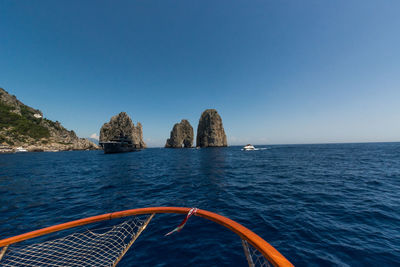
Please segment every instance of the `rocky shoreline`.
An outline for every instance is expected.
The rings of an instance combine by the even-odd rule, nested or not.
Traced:
[[[19,101],[14,95],[10,95],[5,89],[0,88],[0,153],[11,153],[21,151],[29,151],[33,152],[46,151],[92,150],[100,149],[97,145],[87,139],[78,137],[73,130],[67,130],[57,121],[55,122],[45,118],[40,110],[28,106]]]
[[[23,151],[24,152],[49,152],[68,151],[91,150],[100,150],[100,147],[87,140],[83,138],[79,138],[82,139],[77,142],[79,143],[59,143],[55,142],[53,143],[49,143],[45,145],[35,144],[29,145],[31,144],[22,144],[15,146],[11,146],[4,144],[0,144],[0,153],[14,153]]]
[[[22,146],[17,147],[15,146],[0,145],[0,154],[8,153],[29,152],[51,152],[68,151],[72,151],[93,150],[97,150],[101,149],[99,147],[87,148],[86,147],[82,148],[77,147],[73,145],[53,144],[51,144],[47,146],[38,146],[34,145]]]
[[[79,150],[97,150],[101,148],[91,141],[85,138],[79,138],[74,131],[67,130],[57,121],[55,122],[45,118],[40,110],[28,106],[19,101],[15,96],[8,93],[4,89],[0,88],[0,153],[31,152],[49,152]],[[135,149],[145,149],[146,145],[143,138],[143,128],[140,122],[135,126],[129,116],[124,111],[111,118],[109,122],[105,123],[100,130],[100,143],[108,142],[117,140],[121,138],[128,140]],[[221,117],[215,109],[207,109],[202,113],[198,123],[196,141],[196,147],[224,147],[228,145]],[[188,120],[184,119],[179,123],[175,123],[169,137],[166,141],[165,148],[192,148],[194,140],[194,131]]]

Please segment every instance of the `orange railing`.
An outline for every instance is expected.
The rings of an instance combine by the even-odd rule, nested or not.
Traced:
[[[144,208],[134,209],[110,213],[86,218],[48,227],[16,236],[0,240],[0,248],[19,242],[36,237],[55,232],[75,227],[97,222],[108,220],[136,215],[166,213],[175,213],[186,214],[191,208],[179,207],[150,207],[148,208]],[[263,239],[253,232],[240,224],[228,218],[215,213],[204,210],[198,209],[195,215],[215,222],[229,229],[239,235],[244,240],[245,240],[262,253],[265,258],[275,266],[293,266],[284,256],[279,253],[276,249]]]

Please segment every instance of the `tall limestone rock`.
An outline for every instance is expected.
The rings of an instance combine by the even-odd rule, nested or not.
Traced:
[[[225,132],[223,127],[222,120],[218,113],[215,109],[206,109],[202,114],[200,118],[197,131],[196,146],[201,147],[227,147],[227,140]]]
[[[168,148],[181,148],[183,147],[188,148],[192,147],[194,137],[193,128],[187,120],[183,119],[180,123],[176,123],[173,128],[173,129],[170,134],[170,138],[168,139],[167,139],[165,147]]]
[[[134,125],[130,117],[124,112],[122,112],[117,115],[112,117],[109,122],[103,125],[100,131],[100,142],[104,142],[124,136],[132,140],[133,144],[135,144],[137,148],[146,148],[146,145],[143,140],[143,135],[142,126],[140,122],[137,123],[137,126]]]

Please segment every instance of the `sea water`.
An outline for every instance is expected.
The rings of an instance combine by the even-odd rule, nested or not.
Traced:
[[[359,266],[372,265],[391,266],[400,265],[400,143],[368,143],[362,144],[291,145],[261,146],[266,149],[255,151],[242,151],[240,147],[198,149],[171,149],[151,148],[139,152],[119,154],[104,154],[100,151],[86,151],[47,153],[0,154],[0,239],[52,225],[86,217],[121,210],[153,206],[177,206],[196,207],[215,212],[228,217],[251,229],[272,245],[297,266]],[[246,266],[246,260],[239,237],[223,227],[199,217],[192,217],[182,231],[167,237],[163,236],[178,225],[185,216],[163,214],[155,217],[121,262],[121,266],[139,265],[144,266]]]

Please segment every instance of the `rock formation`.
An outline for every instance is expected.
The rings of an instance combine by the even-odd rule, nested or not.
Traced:
[[[24,115],[21,113],[29,113],[33,115],[35,117],[34,115],[38,115],[43,118],[43,115],[41,111],[36,109],[30,108],[32,107],[27,106],[17,99],[16,96],[10,94],[2,88],[0,88],[0,103],[9,107],[11,107],[10,112],[20,115]]]
[[[170,138],[168,139],[167,139],[165,147],[168,148],[181,148],[183,147],[188,148],[192,147],[194,137],[193,128],[187,120],[183,119],[180,123],[176,123],[173,128],[173,129],[170,134]]]
[[[55,122],[44,118],[41,111],[28,106],[19,101],[15,96],[8,93],[4,89],[0,88],[0,144],[4,150],[14,151],[18,147],[22,147],[30,151],[45,151],[68,150],[76,150],[99,149],[97,145],[86,139],[77,137],[74,131],[70,131],[66,129],[57,121]]]
[[[206,109],[202,114],[200,118],[197,130],[196,146],[201,147],[223,147],[227,146],[227,140],[225,132],[223,127],[222,120],[218,113],[215,109]]]
[[[112,117],[109,122],[103,125],[100,131],[100,142],[110,141],[110,140],[118,138],[122,136],[126,137],[132,140],[132,143],[135,144],[136,148],[145,148],[146,146],[143,140],[143,135],[142,126],[140,122],[137,123],[137,126],[134,125],[130,117],[124,112],[122,112],[117,115]]]

